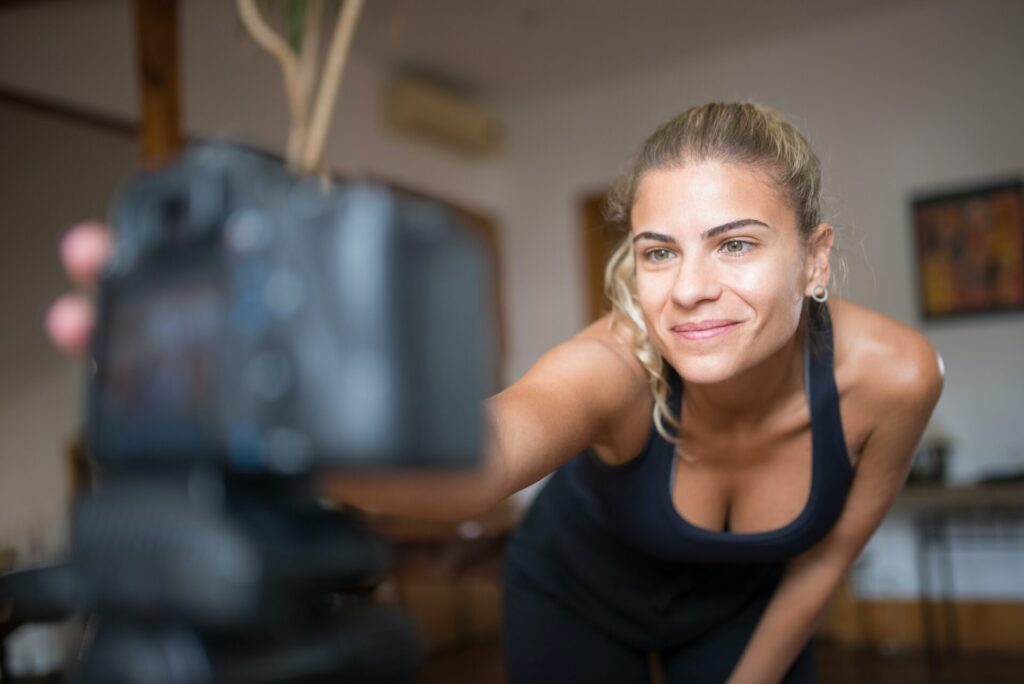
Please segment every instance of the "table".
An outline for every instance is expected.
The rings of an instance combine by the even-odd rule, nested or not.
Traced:
[[[955,592],[955,578],[953,561],[954,541],[958,541],[956,552],[995,548],[1024,551],[1024,482],[1014,482],[971,485],[911,484],[899,495],[898,504],[912,515],[916,546],[916,569],[919,581],[919,596],[925,649],[931,663],[935,664],[941,652],[937,611],[941,611],[945,628],[944,641],[947,651],[956,651],[960,640],[955,607],[952,597]]]

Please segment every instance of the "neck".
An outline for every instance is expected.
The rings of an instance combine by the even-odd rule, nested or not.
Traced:
[[[794,336],[778,350],[758,365],[720,383],[706,384],[685,383],[683,396],[686,413],[701,425],[711,427],[727,427],[734,432],[756,428],[791,399],[803,396],[803,353],[805,325],[802,321]]]

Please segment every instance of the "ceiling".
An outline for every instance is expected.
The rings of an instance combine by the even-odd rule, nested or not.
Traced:
[[[894,6],[935,0],[368,0],[353,48],[358,54],[392,67],[410,67],[435,74],[476,94],[491,97],[523,97],[552,93],[666,64],[677,63],[747,43],[845,21]]]
[[[901,5],[942,1],[938,0],[365,0],[365,10],[357,28],[353,50],[361,58],[389,68],[422,72],[479,97],[502,99],[537,97],[634,74],[647,69],[699,59],[706,54],[728,50],[742,45],[836,24]],[[129,7],[131,0],[0,0],[0,13],[60,13],[62,7],[74,6],[79,17],[87,7]],[[232,0],[177,0],[187,13],[220,23],[235,14]],[[265,0],[282,15],[283,0]],[[239,26],[236,36],[248,40]]]

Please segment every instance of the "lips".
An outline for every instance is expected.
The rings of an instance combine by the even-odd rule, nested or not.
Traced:
[[[679,336],[689,340],[699,340],[712,338],[726,333],[730,331],[738,325],[738,321],[728,320],[704,320],[704,321],[685,323],[673,327],[671,330]]]

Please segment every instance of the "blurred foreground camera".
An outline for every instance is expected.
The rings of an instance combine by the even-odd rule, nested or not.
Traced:
[[[88,434],[96,458],[105,465],[207,462],[246,472],[303,472],[314,467],[455,466],[473,463],[481,440],[480,403],[490,379],[484,271],[480,249],[441,206],[398,196],[379,186],[350,184],[325,193],[316,179],[294,180],[276,162],[238,148],[219,146],[194,150],[179,165],[163,173],[142,176],[127,185],[113,215],[117,241],[113,260],[102,281],[99,324],[94,350],[97,372],[91,389]]]
[[[115,253],[101,280],[93,366],[87,384],[87,447],[98,476],[96,490],[76,507],[68,563],[0,577],[0,595],[20,621],[53,620],[78,610],[86,614],[85,638],[70,681],[100,684],[281,684],[293,682],[407,682],[419,660],[419,646],[409,620],[396,609],[373,604],[367,597],[389,568],[390,549],[347,516],[320,503],[313,494],[316,473],[404,467],[454,468],[474,465],[482,442],[481,402],[493,377],[487,266],[479,246],[444,208],[369,184],[345,184],[325,190],[316,179],[294,179],[273,158],[238,146],[219,144],[191,149],[172,167],[128,181],[114,205]]]

